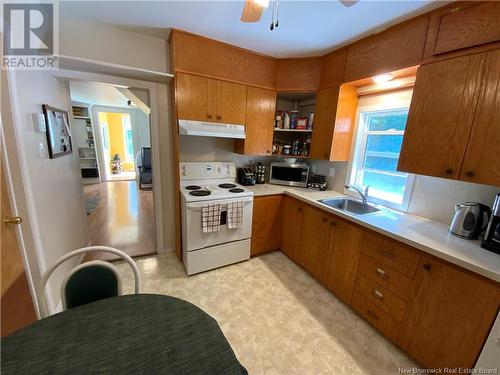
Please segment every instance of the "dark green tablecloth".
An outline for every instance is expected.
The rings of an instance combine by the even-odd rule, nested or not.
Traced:
[[[81,306],[43,319],[1,340],[1,374],[123,374],[248,374],[239,362],[215,320],[196,306],[176,298],[160,295],[141,294],[116,297]]]

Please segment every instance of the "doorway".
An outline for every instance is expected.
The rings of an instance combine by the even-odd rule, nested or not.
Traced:
[[[144,102],[138,98],[139,92],[134,97],[134,103],[126,94],[132,90],[94,82],[70,81],[70,92],[73,110],[73,128],[77,127],[84,116],[86,131],[73,131],[77,137],[80,133],[86,140],[76,139],[76,143],[82,147],[78,149],[82,171],[82,180],[87,216],[89,241],[91,245],[100,245],[113,247],[121,250],[133,257],[156,254],[155,207],[153,193],[153,179],[154,173],[151,163],[151,130],[147,95],[142,95]],[[87,261],[93,259],[111,260],[115,259],[114,255],[106,253],[94,253],[86,257]],[[88,178],[84,168],[96,168],[94,178]]]

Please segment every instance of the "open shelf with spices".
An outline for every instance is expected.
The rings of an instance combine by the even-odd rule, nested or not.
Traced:
[[[314,115],[316,103],[316,95],[313,93],[277,93],[277,99],[274,134],[273,141],[273,155],[307,158],[309,154],[313,128],[314,126]]]

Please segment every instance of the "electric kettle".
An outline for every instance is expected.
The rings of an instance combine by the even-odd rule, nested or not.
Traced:
[[[476,202],[467,202],[455,205],[455,212],[449,231],[449,233],[458,237],[469,239],[476,239],[486,227],[488,222],[491,211],[489,207],[483,204]]]

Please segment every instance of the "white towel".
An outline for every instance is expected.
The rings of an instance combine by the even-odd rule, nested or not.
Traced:
[[[243,207],[244,203],[242,202],[232,202],[227,204],[227,225],[229,229],[237,229],[242,227],[243,215]]]
[[[220,227],[221,208],[219,204],[207,204],[202,207],[202,232],[205,233],[215,232],[219,231]]]

